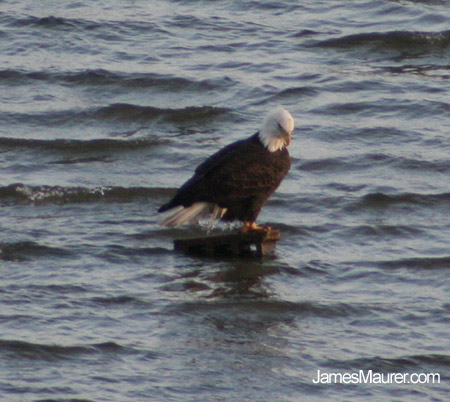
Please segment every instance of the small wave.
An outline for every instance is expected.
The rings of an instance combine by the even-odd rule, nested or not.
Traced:
[[[6,186],[0,188],[0,202],[12,203],[33,204],[40,205],[48,203],[66,204],[67,203],[78,203],[98,201],[123,202],[130,202],[140,198],[146,198],[165,197],[172,194],[173,190],[165,188],[127,187],[99,187],[95,188],[77,187],[47,186],[29,186],[19,183]]]
[[[434,173],[446,173],[450,172],[450,161],[446,159],[424,160],[425,159],[408,158],[396,155],[380,153],[367,153],[357,155],[316,159],[304,159],[299,161],[296,165],[296,169],[302,171],[306,171],[314,173],[330,173],[334,175],[337,171],[342,172],[349,171],[353,172],[357,170],[367,169],[371,169],[378,166],[385,168],[391,166],[397,169],[409,171],[416,170],[433,172]]]
[[[377,265],[383,268],[392,269],[406,268],[409,269],[424,269],[428,270],[437,269],[450,269],[450,256],[437,256],[433,257],[421,257],[405,258],[396,260],[384,261],[378,262]]]
[[[446,160],[444,159],[431,161],[400,157],[396,157],[395,163],[396,167],[410,171],[415,170],[423,172],[423,171],[427,171],[439,173],[450,173],[450,160]]]
[[[303,235],[304,233],[304,228],[298,225],[292,225],[286,224],[279,222],[274,223],[270,222],[266,222],[268,226],[276,226],[277,230],[281,230],[279,231],[284,234],[283,235],[287,237],[290,236]]]
[[[123,295],[119,296],[103,297],[96,297],[92,298],[92,301],[96,303],[104,305],[115,304],[121,304],[119,305],[128,304],[133,304],[137,302],[137,299],[131,296]]]
[[[270,97],[270,101],[277,102],[285,102],[291,98],[297,100],[304,97],[309,97],[314,95],[318,92],[314,87],[310,86],[303,86],[301,87],[295,87],[284,89]],[[269,99],[265,99],[261,102],[257,102],[254,104],[266,104]]]
[[[143,308],[147,310],[153,306],[153,302],[148,300],[142,299],[127,295],[120,295],[118,296],[101,296],[93,297],[91,300],[92,303],[105,307],[113,307],[132,306],[133,309],[138,308]]]
[[[20,242],[4,243],[0,243],[0,260],[7,261],[15,261],[15,262],[27,260],[34,257],[45,256],[58,256],[63,257],[70,256],[71,252],[65,249],[53,247],[45,246],[32,241],[18,241]]]
[[[0,137],[0,148],[29,148],[34,149],[38,148],[59,151],[66,151],[83,154],[90,151],[117,151],[139,149],[156,146],[164,144],[166,140],[154,137],[138,138],[125,140],[115,139],[94,139],[90,140],[60,139],[47,140],[18,138]]]
[[[450,77],[449,70],[450,72],[450,66],[444,65],[425,64],[421,65],[405,64],[407,65],[396,66],[392,66],[380,67],[380,71],[385,71],[392,74],[409,74],[425,76],[440,78],[445,79],[449,79]]]
[[[34,402],[95,402],[94,400],[88,399],[73,398],[63,399],[60,398],[56,399],[50,398],[47,398],[43,399],[39,399]]]
[[[90,123],[100,120],[115,122],[146,122],[158,122],[172,124],[178,124],[187,122],[206,123],[228,113],[229,109],[211,106],[195,106],[176,109],[165,108],[165,109],[149,106],[145,106],[123,103],[110,104],[111,105],[83,110],[76,109],[72,110],[51,111],[42,113],[31,114],[13,113],[4,114],[5,119],[11,124],[16,124],[25,123],[53,127],[77,122],[77,124]]]
[[[165,122],[177,123],[187,121],[200,121],[213,119],[220,115],[228,112],[228,109],[210,106],[198,107],[189,107],[178,109],[164,109],[148,106],[143,106],[121,103],[97,109],[94,113],[94,116],[99,118],[106,119],[129,121],[144,120],[152,120],[156,118],[163,120]]]
[[[66,359],[74,356],[111,353],[115,354],[124,353],[128,353],[133,350],[120,345],[114,342],[97,343],[83,346],[70,346],[54,345],[38,344],[15,340],[0,340],[0,353],[15,356],[20,356],[20,358],[36,359],[43,360],[51,360]]]
[[[43,291],[50,294],[56,294],[60,295],[69,294],[75,294],[84,293],[88,292],[89,288],[85,285],[61,284],[51,284],[47,285],[39,284],[31,284],[26,286],[27,289],[36,290],[41,292]],[[9,288],[12,289],[23,289],[23,285],[10,285]]]
[[[334,233],[338,233],[339,237],[351,239],[366,237],[389,238],[389,237],[397,239],[402,238],[415,238],[423,233],[420,228],[404,225],[395,225],[375,224],[373,225],[366,225],[346,226],[338,227],[334,226],[330,228]]]
[[[95,157],[86,157],[74,158],[58,160],[59,161],[48,162],[49,164],[60,165],[66,165],[83,163],[87,163],[100,162],[107,163],[111,161],[109,157],[105,156],[99,156]]]
[[[51,29],[67,30],[78,29],[93,29],[101,26],[84,20],[78,19],[72,19],[54,16],[50,15],[51,16],[41,17],[29,16],[29,17],[17,19],[11,21],[10,26],[22,27],[29,26],[41,27]]]
[[[103,250],[96,255],[110,262],[122,261],[123,257],[128,258],[135,258],[141,256],[145,257],[159,255],[165,255],[170,254],[173,252],[167,248],[157,247],[128,247],[120,245],[116,245],[112,244],[114,245],[109,245]]]
[[[399,31],[392,31],[383,33],[375,32],[349,35],[337,38],[332,38],[316,43],[316,46],[324,47],[343,48],[349,48],[366,47],[370,45],[374,45],[380,48],[386,49],[386,48],[400,51],[411,50],[425,52],[429,52],[440,49],[447,49],[450,45],[450,31],[436,32],[421,32]]]
[[[312,36],[319,35],[321,32],[308,29],[303,29],[298,32],[294,34],[290,35],[291,37],[298,38],[308,37]]]
[[[313,113],[319,115],[332,115],[336,116],[355,115],[371,117],[376,115],[385,116],[401,116],[413,119],[426,116],[429,117],[431,116],[442,117],[450,112],[450,106],[447,102],[441,101],[432,101],[420,99],[407,99],[396,101],[396,105],[393,109],[391,102],[373,102],[365,101],[351,102],[341,101],[331,103],[323,107],[317,108],[312,110]],[[361,130],[355,130],[354,135],[361,136]],[[333,136],[336,137],[336,133],[327,139],[331,141]],[[366,140],[368,137],[368,132],[366,132]]]
[[[401,204],[417,205],[434,206],[439,205],[450,206],[450,193],[424,194],[411,193],[393,194],[387,194],[379,192],[364,195],[358,203],[358,207],[369,208],[384,208]]]
[[[339,360],[331,359],[326,362],[326,366],[331,368],[353,370],[372,370],[378,372],[400,372],[413,369],[418,367],[422,372],[424,366],[441,367],[450,367],[450,356],[438,354],[430,354],[428,355],[416,355],[393,358],[386,358],[377,356],[373,357],[360,358],[349,360]]]
[[[344,171],[350,169],[354,169],[354,163],[351,163],[348,158],[342,157],[343,158],[335,157],[337,158],[313,159],[305,159],[300,162],[296,168],[301,171],[313,172],[322,174],[324,171],[328,171],[334,174],[337,170],[340,171]],[[365,158],[361,158],[358,162],[367,162]],[[356,162],[359,169],[363,167]]]
[[[24,81],[45,81],[49,83],[61,83],[66,85],[81,86],[114,86],[128,88],[157,88],[162,90],[179,91],[201,91],[219,89],[235,84],[230,78],[195,80],[176,76],[152,73],[126,73],[114,72],[102,69],[78,71],[49,72],[47,71],[26,71],[10,69],[0,70],[0,80],[7,83],[17,83],[23,85]]]
[[[202,311],[214,311],[239,309],[240,313],[262,313],[266,316],[269,312],[277,315],[284,314],[298,316],[298,315],[309,316],[317,316],[325,318],[332,318],[346,316],[356,316],[370,314],[371,306],[363,305],[340,303],[326,304],[310,302],[290,302],[278,300],[264,300],[258,300],[236,301],[198,302],[189,302],[183,303],[171,308],[171,311],[176,314],[183,313],[198,313]]]

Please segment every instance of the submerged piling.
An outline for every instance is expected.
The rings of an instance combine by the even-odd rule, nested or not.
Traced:
[[[281,237],[279,231],[266,228],[259,230],[252,230],[245,233],[238,231],[229,234],[198,237],[192,238],[178,239],[174,240],[174,248],[187,254],[209,256],[230,256],[253,257],[261,257],[265,255],[272,255],[275,251],[276,243]]]

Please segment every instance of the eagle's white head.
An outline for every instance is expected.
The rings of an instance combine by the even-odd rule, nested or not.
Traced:
[[[291,140],[291,135],[294,129],[294,119],[288,111],[281,107],[278,107],[271,111],[264,119],[259,134],[259,138],[264,145],[270,152],[274,152],[283,148],[284,147],[289,145]]]

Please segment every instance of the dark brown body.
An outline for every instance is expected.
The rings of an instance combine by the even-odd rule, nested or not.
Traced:
[[[171,201],[159,208],[158,212],[163,212],[180,205],[188,207],[197,202],[208,202],[217,204],[220,208],[228,208],[221,220],[229,221],[238,220],[245,222],[254,222],[258,215],[264,203],[278,187],[290,169],[290,157],[286,148],[270,153],[259,140],[258,133],[249,138],[236,142],[227,146],[210,157],[197,168],[193,177],[181,187]]]

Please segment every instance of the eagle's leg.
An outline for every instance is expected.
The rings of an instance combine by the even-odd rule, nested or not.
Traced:
[[[248,221],[244,221],[244,225],[241,229],[242,233],[246,233],[253,230],[270,230],[270,228],[266,227],[267,228],[258,225],[254,222]]]

